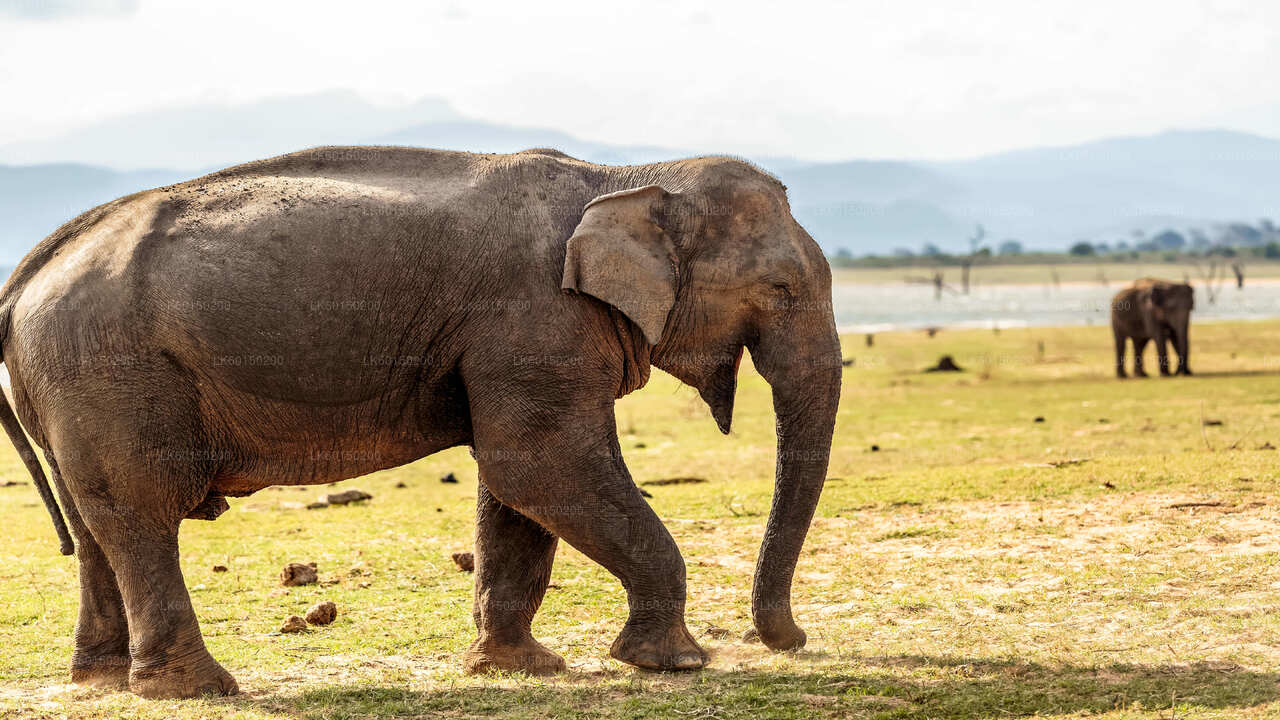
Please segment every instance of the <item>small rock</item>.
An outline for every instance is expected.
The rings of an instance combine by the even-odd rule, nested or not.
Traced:
[[[1116,486],[1112,482],[1108,481],[1104,481],[1101,486],[1102,488],[1107,489],[1115,489]]]
[[[229,571],[228,567],[224,565],[213,565],[211,571],[217,573],[224,573]]]
[[[925,372],[961,372],[962,368],[958,366],[950,355],[942,355],[936,365],[926,369]]]
[[[636,443],[633,448],[640,449],[644,449],[648,446],[644,443]]]
[[[329,507],[329,503],[322,501],[317,501],[304,505],[305,509],[310,510],[323,509]]]
[[[1225,424],[1222,420],[1212,419],[1206,419],[1202,422],[1204,426],[1221,426]]]
[[[1267,441],[1256,449],[1261,450],[1274,450],[1277,448],[1268,441]]]
[[[298,633],[307,630],[307,624],[304,618],[291,614],[280,628],[280,633]]]
[[[1034,423],[1044,423],[1046,420],[1044,416],[1036,416],[1033,420]]]
[[[873,452],[877,452],[881,449],[879,445],[877,444],[872,444],[870,447],[870,451]]]
[[[331,505],[341,505],[368,500],[373,497],[371,494],[357,489],[353,489],[337,493],[333,493],[325,495],[320,498],[320,502],[327,503]]]
[[[335,603],[331,601],[323,601],[312,606],[308,610],[305,616],[306,622],[312,625],[327,625],[332,623],[336,619],[337,612]]]
[[[358,587],[363,588],[367,588],[371,586],[371,582],[369,581],[363,581],[358,584]]]
[[[455,484],[459,482],[457,478],[454,473],[451,472],[446,475],[440,478],[440,483],[451,484]]]
[[[394,487],[398,489],[403,489],[408,487],[408,486],[405,482],[401,481],[395,484]]]
[[[316,563],[290,563],[281,571],[281,584],[284,586],[298,586],[310,584],[317,582],[318,576]]]
[[[463,572],[474,572],[474,557],[473,553],[467,552],[452,553],[452,559]]]

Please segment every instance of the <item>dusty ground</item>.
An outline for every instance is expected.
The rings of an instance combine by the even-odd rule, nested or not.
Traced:
[[[733,437],[721,438],[695,394],[664,376],[618,406],[624,453],[638,482],[694,476],[707,482],[646,485],[689,563],[689,626],[714,656],[707,671],[680,675],[644,674],[608,659],[606,650],[625,618],[625,598],[616,581],[571,548],[563,548],[534,634],[569,661],[570,672],[553,679],[462,676],[459,655],[471,640],[470,575],[459,571],[450,554],[469,549],[476,473],[466,452],[454,451],[333,488],[273,489],[239,501],[216,523],[188,522],[183,531],[184,570],[210,649],[238,679],[244,694],[232,699],[150,703],[124,693],[85,690],[65,683],[76,601],[75,561],[58,556],[49,523],[30,484],[0,489],[0,717],[213,717],[278,718],[527,717],[1184,718],[1280,717],[1280,454],[1280,385],[1273,348],[1280,348],[1280,322],[1196,327],[1195,377],[1119,382],[1109,377],[1109,333],[1101,328],[878,335],[874,349],[849,341],[843,403],[827,489],[799,568],[793,594],[797,617],[811,638],[804,652],[778,655],[740,638],[749,628],[749,584],[770,495],[774,443],[767,387],[745,367]],[[327,598],[339,607],[334,624],[282,636],[280,622]],[[287,562],[317,562],[319,584],[280,588],[279,571]],[[318,495],[349,487],[373,494],[367,503],[305,510]],[[919,372],[947,352],[970,372],[926,375]],[[27,479],[11,449],[1,446],[0,480]],[[462,482],[438,482],[449,471]]]

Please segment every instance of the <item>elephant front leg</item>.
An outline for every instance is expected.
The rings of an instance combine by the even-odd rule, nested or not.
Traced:
[[[535,675],[551,674],[563,671],[566,666],[563,659],[534,639],[531,633],[531,622],[541,603],[549,583],[558,539],[535,522],[497,501],[488,490],[482,474],[478,489],[475,552],[475,593],[474,616],[479,634],[465,655],[464,664],[466,671],[473,674],[497,670],[522,671]]]
[[[543,413],[536,409],[541,405],[521,396],[518,389],[491,395],[496,405],[472,404],[477,457],[488,488],[495,498],[561,538],[618,577],[628,594],[629,618],[610,649],[612,657],[638,667],[655,670],[690,670],[703,667],[709,659],[687,630],[684,618],[686,593],[685,564],[671,535],[642,497],[621,460],[612,411],[612,397]]]
[[[1155,342],[1160,375],[1166,377],[1171,375],[1168,349],[1169,337],[1166,331],[1161,330],[1155,339]]]
[[[1145,349],[1149,341],[1149,338],[1135,338],[1131,341],[1133,342],[1135,359],[1134,362],[1134,371],[1133,373],[1135,377],[1149,377],[1144,368],[1144,359]]]
[[[1187,330],[1183,329],[1178,335],[1175,342],[1179,361],[1177,370],[1177,374],[1190,376],[1192,373],[1189,367],[1189,340]]]

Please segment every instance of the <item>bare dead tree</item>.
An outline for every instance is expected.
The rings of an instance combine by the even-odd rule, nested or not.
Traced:
[[[1207,265],[1196,258],[1192,260],[1193,265],[1202,281],[1206,298],[1210,304],[1216,303],[1217,295],[1226,276],[1226,267],[1215,258],[1209,258]]]

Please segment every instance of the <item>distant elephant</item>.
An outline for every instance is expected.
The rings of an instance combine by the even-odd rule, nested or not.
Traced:
[[[636,487],[622,459],[615,425],[614,400],[642,387],[655,365],[697,389],[723,433],[729,431],[743,348],[772,388],[778,439],[775,495],[754,577],[753,618],[762,641],[775,651],[800,648],[807,638],[792,618],[790,591],[795,566],[824,483],[841,384],[841,355],[832,311],[830,268],[817,244],[791,216],[785,189],[774,177],[741,160],[712,157],[627,167],[600,167],[548,149],[501,155],[394,148],[320,148],[257,162],[116,200],[83,214],[37,245],[0,291],[0,348],[12,379],[13,405],[0,403],[0,419],[29,466],[70,552],[58,507],[13,411],[43,451],[76,542],[82,595],[71,673],[77,683],[120,685],[148,698],[236,692],[237,682],[208,654],[179,568],[178,527],[183,518],[212,519],[228,507],[224,496],[244,496],[270,485],[327,483],[401,465],[452,446],[471,445],[479,469],[474,614],[479,634],[465,656],[466,670],[560,671],[565,662],[533,639],[529,627],[546,589],[560,537],[620,578],[631,611],[610,655],[635,666],[663,670],[699,669],[708,659],[685,626],[685,565],[672,537]]]
[[[1134,349],[1134,376],[1147,377],[1143,365],[1143,352],[1149,339],[1155,341],[1161,375],[1170,376],[1169,362],[1166,342],[1171,340],[1179,361],[1176,374],[1190,375],[1188,330],[1190,313],[1194,308],[1194,290],[1189,284],[1172,282],[1153,278],[1143,278],[1113,296],[1111,318],[1115,345],[1117,377],[1124,378],[1125,341],[1131,337]]]

